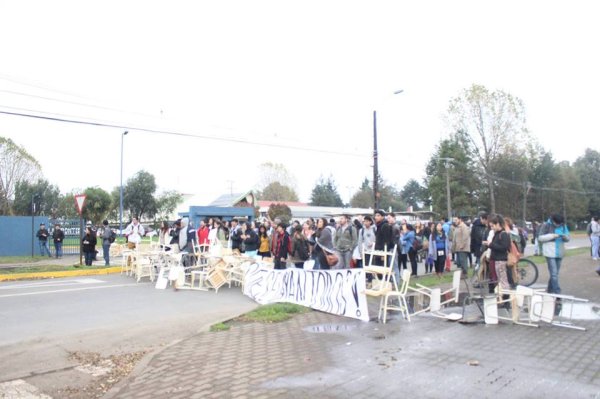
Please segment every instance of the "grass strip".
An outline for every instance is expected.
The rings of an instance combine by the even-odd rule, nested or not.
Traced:
[[[296,304],[286,303],[276,303],[274,304],[264,305],[238,318],[239,321],[251,322],[270,323],[282,322],[289,319],[294,314],[299,314],[308,312],[310,309]]]
[[[229,324],[225,323],[217,323],[215,324],[210,326],[210,332],[215,332],[228,331],[231,327]]]
[[[53,272],[62,271],[87,270],[91,270],[104,269],[114,267],[112,266],[80,266],[77,264],[67,266],[63,265],[55,265],[47,264],[49,265],[22,266],[16,267],[4,268],[0,269],[0,274],[12,274],[35,273]]]

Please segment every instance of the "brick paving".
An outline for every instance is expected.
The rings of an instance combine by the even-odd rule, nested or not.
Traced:
[[[573,398],[600,398],[600,321],[576,321],[589,330],[584,332],[547,325],[535,328],[507,324],[493,325],[455,323],[428,316],[414,317],[410,323],[395,316],[385,325],[374,322],[366,323],[317,312],[310,312],[283,323],[271,324],[234,324],[229,331],[200,333],[155,355],[148,363],[108,395],[117,398],[365,398],[387,398],[391,395],[410,395],[421,398],[443,398],[455,396],[479,398],[509,397],[514,398],[548,397]],[[594,265],[588,257],[567,258],[561,271],[562,293],[585,297],[600,304],[600,279],[593,274]],[[540,283],[547,280],[545,267],[541,267]],[[371,314],[376,314],[376,305],[373,301],[370,305]]]

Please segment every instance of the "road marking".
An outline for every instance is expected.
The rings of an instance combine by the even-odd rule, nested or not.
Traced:
[[[0,286],[0,290],[8,290],[29,288],[46,287],[54,287],[75,285],[86,284],[95,284],[104,283],[107,281],[90,278],[83,279],[64,280],[58,281],[51,281],[37,282],[17,284],[13,284],[5,286]]]
[[[36,295],[57,293],[70,292],[99,289],[124,287],[135,286],[142,287],[146,285],[142,284],[133,283],[131,284],[124,284],[103,286],[89,287],[75,288],[60,290],[54,290],[31,292],[24,293],[10,294],[0,295],[0,298],[24,296]]]

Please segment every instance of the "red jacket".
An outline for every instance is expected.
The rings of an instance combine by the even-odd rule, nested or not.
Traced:
[[[206,226],[201,227],[203,228],[198,229],[197,234],[198,240],[198,244],[200,245],[210,243],[208,242],[209,228]]]

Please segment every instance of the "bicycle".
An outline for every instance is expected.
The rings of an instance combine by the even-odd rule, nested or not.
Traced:
[[[522,257],[517,263],[516,268],[516,284],[522,285],[528,287],[536,283],[539,276],[539,271],[537,265],[532,261]],[[470,280],[471,286],[478,287],[483,282],[488,282],[487,270],[480,270],[480,265],[476,265],[474,268],[473,274]]]
[[[528,287],[536,283],[539,276],[538,266],[532,261],[525,258],[521,258],[517,263],[516,267],[516,271],[518,279],[518,284]]]

